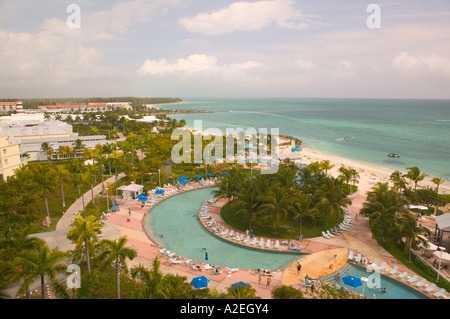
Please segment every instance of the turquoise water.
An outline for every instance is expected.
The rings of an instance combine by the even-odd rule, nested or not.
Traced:
[[[341,278],[348,275],[353,276],[358,278],[365,277],[369,280],[364,286],[364,296],[371,298],[373,298],[375,294],[375,299],[429,299],[427,296],[412,288],[384,275],[380,275],[378,282],[373,276],[374,272],[368,272],[365,268],[351,264],[346,264],[340,272]],[[363,293],[363,286],[355,288],[344,284],[342,280],[336,281],[334,274],[325,278],[325,281],[336,284],[336,285],[345,287],[361,294]],[[379,288],[373,288],[377,282],[381,286]],[[386,292],[382,294],[380,288],[385,288],[386,288]],[[346,272],[347,268],[350,272]]]
[[[206,110],[215,113],[183,114],[170,116],[178,120],[185,119],[188,127],[193,127],[194,120],[203,120],[203,129],[218,128],[225,132],[225,128],[269,128],[280,128],[280,134],[294,136],[303,140],[305,145],[323,152],[337,155],[405,172],[408,166],[417,166],[431,177],[440,176],[450,181],[450,148],[448,144],[450,140],[450,101],[430,100],[373,100],[309,99],[186,99],[185,103],[160,106],[167,109]],[[401,158],[388,158],[387,153],[399,153]],[[338,140],[347,136],[354,136],[355,140]]]
[[[211,192],[212,188],[204,188],[179,194],[164,200],[151,209],[149,213],[150,217],[144,220],[146,230],[154,233],[159,237],[162,233],[164,237],[159,239],[165,248],[179,255],[196,261],[224,267],[247,269],[254,269],[259,268],[276,270],[283,269],[304,256],[303,254],[264,251],[231,243],[212,234],[201,223],[197,218],[201,207],[207,200],[212,198]],[[208,260],[205,260],[205,251],[201,248],[207,248]]]

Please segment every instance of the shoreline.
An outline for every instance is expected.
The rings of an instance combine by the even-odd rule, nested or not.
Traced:
[[[361,160],[356,160],[329,153],[325,153],[317,150],[309,146],[305,146],[304,140],[294,136],[280,135],[279,140],[279,144],[284,145],[289,145],[292,139],[300,140],[302,143],[300,154],[301,158],[300,163],[305,164],[310,164],[317,161],[329,160],[331,165],[335,165],[329,172],[330,176],[337,177],[339,174],[339,167],[343,166],[347,168],[352,168],[357,170],[360,176],[358,184],[357,182],[358,189],[355,194],[366,196],[367,192],[379,182],[389,182],[389,186],[393,184],[388,180],[390,176],[396,169],[381,166],[376,164],[365,162]],[[424,180],[418,183],[418,188],[423,188],[429,186],[435,190],[436,185],[430,181],[434,176],[427,176]],[[444,183],[439,186],[439,194],[450,194],[450,181],[445,180]],[[280,146],[280,154],[287,154],[291,153],[290,146]],[[194,128],[186,126],[184,127],[194,133]],[[201,135],[205,135],[203,131]]]

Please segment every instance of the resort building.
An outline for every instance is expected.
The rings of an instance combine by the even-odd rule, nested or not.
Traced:
[[[23,108],[22,102],[20,101],[11,101],[9,102],[0,102],[0,113],[20,113],[20,114],[24,113]]]
[[[67,158],[67,156],[57,153],[61,146],[69,146],[73,148],[75,141],[79,139],[85,148],[94,149],[98,143],[102,145],[107,144],[106,136],[102,135],[88,136],[78,136],[78,134],[73,132],[72,126],[64,122],[56,120],[45,120],[43,112],[39,114],[13,114],[9,116],[0,117],[0,130],[2,130],[4,136],[7,136],[11,144],[18,144],[20,148],[19,154],[28,154],[30,161],[43,160],[47,160],[48,156],[45,150],[42,149],[42,144],[47,143],[53,150],[52,159],[58,159]],[[74,157],[82,157],[82,154],[73,154]]]
[[[14,170],[18,168],[21,164],[20,153],[21,155],[19,145],[11,142],[9,138],[0,127],[0,180],[4,181],[10,176],[14,175]]]

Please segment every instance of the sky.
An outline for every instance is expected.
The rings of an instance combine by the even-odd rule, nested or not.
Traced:
[[[450,0],[402,0],[398,1],[326,0],[295,1],[291,0],[94,0],[0,0],[0,98],[114,97],[123,96],[150,97],[257,97],[370,98],[450,99]]]

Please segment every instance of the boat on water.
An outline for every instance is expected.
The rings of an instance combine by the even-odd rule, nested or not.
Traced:
[[[400,157],[400,155],[395,153],[390,153],[389,152],[388,157],[392,157],[396,158]]]
[[[346,140],[353,140],[356,138],[354,137],[347,136],[347,137],[338,138],[336,139],[337,141]]]

